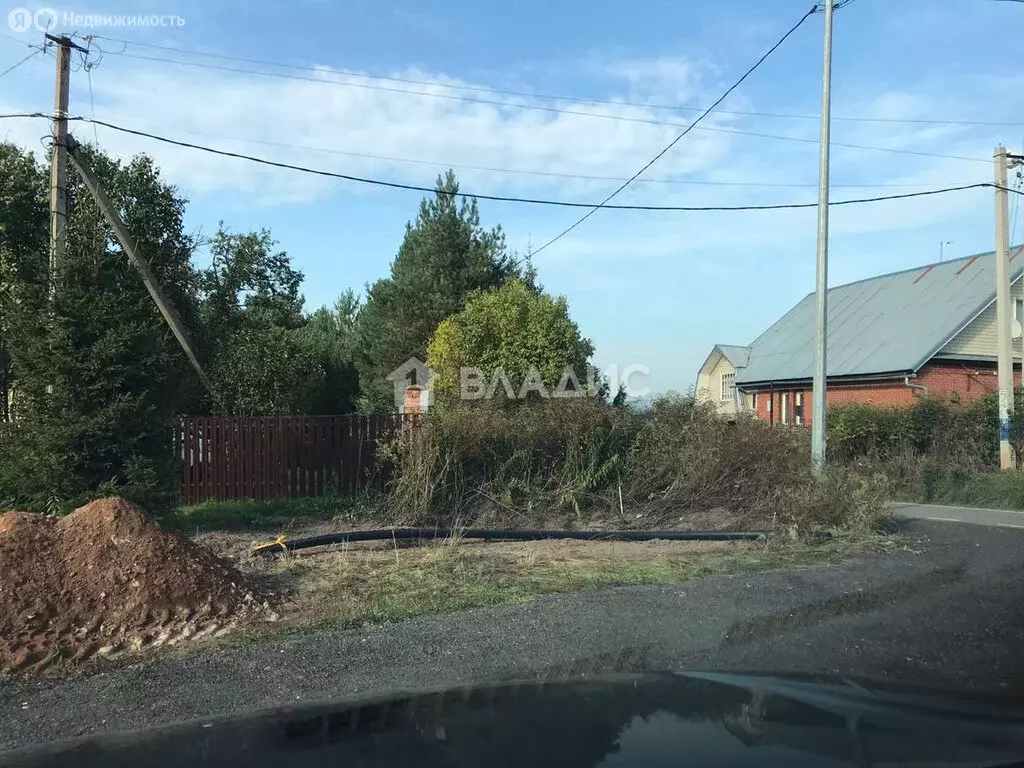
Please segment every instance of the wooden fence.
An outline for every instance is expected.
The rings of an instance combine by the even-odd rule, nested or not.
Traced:
[[[371,415],[257,417],[183,417],[174,438],[175,455],[183,464],[181,495],[183,503],[192,504],[208,500],[228,500],[265,499],[322,495],[329,486],[343,493],[352,493],[367,488],[382,488],[390,478],[391,464],[378,458],[378,445],[396,436],[400,430],[415,427],[418,415],[377,414]]]

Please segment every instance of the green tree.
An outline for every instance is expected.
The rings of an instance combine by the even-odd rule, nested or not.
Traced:
[[[280,250],[268,231],[231,233],[222,224],[210,242],[211,264],[201,274],[201,311],[217,399],[214,410],[234,415],[263,415],[309,413],[308,406],[323,386],[325,373],[302,333],[306,320],[303,313],[302,273],[292,267],[289,255]]]
[[[581,337],[578,326],[571,320],[565,298],[536,293],[519,278],[513,278],[501,288],[472,296],[462,311],[441,322],[429,344],[427,364],[435,371],[432,387],[440,397],[458,396],[461,385],[460,370],[464,368],[480,368],[484,385],[488,384],[500,369],[513,387],[513,394],[519,394],[530,375],[548,393],[553,392],[563,380],[566,367],[571,367],[580,385],[585,385],[593,346],[589,340]]]
[[[352,361],[356,345],[356,320],[359,309],[359,298],[350,290],[340,297],[333,310],[324,307],[307,316],[303,311],[302,273],[294,268],[287,253],[278,249],[269,232],[230,233],[221,226],[210,242],[211,265],[201,273],[202,311],[218,399],[217,410],[234,415],[328,414],[352,412],[358,395],[358,378]]]
[[[144,504],[158,507],[172,499],[175,478],[171,439],[176,414],[192,408],[200,390],[190,366],[104,218],[77,177],[70,175],[66,257],[59,267],[54,302],[49,301],[45,221],[28,195],[16,198],[31,218],[19,223],[17,211],[3,210],[5,232],[28,226],[38,234],[21,237],[23,249],[4,247],[5,296],[3,310],[7,347],[14,373],[16,427],[0,446],[0,497],[31,507],[75,503],[98,493],[119,492]],[[185,201],[167,184],[149,157],[138,156],[125,164],[86,148],[86,155],[170,301],[191,329],[197,325],[197,277],[190,263],[194,243],[182,228]],[[17,159],[9,148],[4,154],[17,170],[23,190],[44,187],[46,174]]]
[[[277,244],[267,230],[233,234],[221,224],[209,245],[211,265],[201,272],[202,312],[205,324],[218,333],[229,332],[249,324],[273,325],[288,328],[297,328],[303,324],[303,297],[300,292],[304,275],[292,267],[290,258],[286,252],[276,250]]]
[[[214,368],[214,379],[223,409],[227,414],[245,416],[310,414],[317,410],[312,404],[321,396],[327,378],[323,365],[305,336],[303,328],[291,329],[269,324],[261,325],[254,324],[244,326],[232,332],[220,347]]]
[[[354,359],[358,344],[357,321],[360,301],[352,290],[347,290],[337,301],[333,310],[323,307],[312,314],[302,330],[303,342],[318,361],[323,372],[323,380],[319,391],[312,396],[309,403],[309,412],[319,414],[347,413],[355,410],[359,393],[359,381]]]
[[[425,360],[429,340],[440,322],[463,308],[468,297],[476,291],[499,287],[517,270],[507,251],[500,226],[486,231],[481,225],[476,199],[457,198],[459,186],[452,171],[437,179],[435,197],[422,200],[416,220],[407,224],[404,239],[391,266],[391,275],[369,286],[367,301],[359,316],[361,352],[357,360],[362,393],[361,408],[368,411],[393,409],[392,390],[386,376],[413,355]]]
[[[37,281],[45,268],[48,224],[45,175],[32,154],[9,144],[0,144],[0,423],[12,420],[11,401],[15,373],[11,346],[14,327],[22,318],[18,306],[33,299],[30,286]]]

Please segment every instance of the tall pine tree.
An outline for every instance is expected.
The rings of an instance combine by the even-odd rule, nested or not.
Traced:
[[[358,363],[362,396],[360,406],[365,412],[394,409],[392,386],[386,378],[390,372],[414,355],[425,362],[428,342],[441,321],[462,309],[471,293],[500,286],[517,270],[506,249],[504,236],[499,226],[488,231],[481,227],[476,199],[458,198],[459,184],[451,170],[437,179],[434,197],[422,200],[416,220],[407,224],[404,239],[392,264],[390,276],[378,281],[369,288],[367,300],[359,316],[361,351]]]

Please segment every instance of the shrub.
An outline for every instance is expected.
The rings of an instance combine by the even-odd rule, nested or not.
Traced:
[[[883,407],[866,404],[853,404],[829,409],[827,419],[829,455],[837,460],[846,462],[857,459],[892,460],[908,452],[932,458],[942,464],[980,468],[996,465],[998,458],[998,436],[997,396],[986,395],[969,403],[953,403],[934,398],[921,398],[909,407]],[[1024,418],[1015,422],[1011,439],[1021,455],[1024,451]],[[1024,391],[1017,390],[1017,409],[1024,414]]]
[[[494,405],[477,404],[436,410],[425,416],[419,430],[405,434],[392,448],[395,471],[391,500],[396,517],[415,524],[467,524],[481,520],[520,526],[608,522],[627,527],[655,527],[691,513],[724,510],[754,528],[774,524],[803,529],[818,523],[835,524],[868,519],[882,510],[875,478],[857,476],[842,470],[820,481],[811,475],[807,432],[773,427],[746,418],[731,423],[717,417],[713,409],[690,398],[663,398],[642,414],[589,399]]]

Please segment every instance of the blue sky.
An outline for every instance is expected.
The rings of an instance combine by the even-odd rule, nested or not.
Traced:
[[[443,168],[454,165],[466,192],[599,201],[667,144],[680,128],[640,121],[685,122],[716,97],[809,8],[807,0],[582,2],[391,0],[328,2],[126,2],[48,5],[60,14],[176,14],[184,27],[62,29],[150,44],[311,67],[316,71],[248,64],[99,40],[107,54],[91,72],[72,73],[72,111],[186,141],[346,173],[427,186]],[[536,257],[545,288],[568,297],[573,316],[595,344],[598,366],[646,364],[652,390],[687,390],[713,343],[748,344],[814,286],[815,211],[647,213],[602,211]],[[1024,4],[986,0],[858,0],[835,14],[833,142],[927,154],[833,147],[833,200],[992,180],[991,154],[997,142],[1019,149],[1024,141],[1024,82],[1011,51],[1024,28]],[[305,295],[311,309],[385,274],[421,195],[314,177],[163,145],[99,128],[99,144],[116,155],[149,152],[190,200],[189,225],[210,233],[221,219],[233,229],[268,227],[306,275]],[[670,205],[740,205],[815,201],[823,16],[814,15],[703,126],[685,138],[617,202]],[[993,248],[992,190],[833,209],[831,285],[937,260],[941,240],[949,257]],[[484,223],[503,225],[512,249],[538,248],[574,220],[578,211],[483,201]],[[39,56],[0,80],[0,112],[50,109],[54,59]],[[670,109],[483,94],[444,87],[453,85],[679,107]],[[22,58],[41,35],[0,28],[0,71]],[[39,149],[44,122],[6,120],[0,136]],[[484,97],[507,106],[414,95],[381,88]],[[251,71],[236,72],[131,58],[119,52]],[[423,86],[354,77],[335,70],[422,81]],[[520,109],[512,104],[557,107],[586,115]],[[77,125],[80,138],[94,138],[91,126]],[[735,130],[780,136],[786,140],[736,134]],[[940,121],[1003,122],[1007,125],[954,124]],[[763,113],[811,116],[806,119],[771,117]]]

